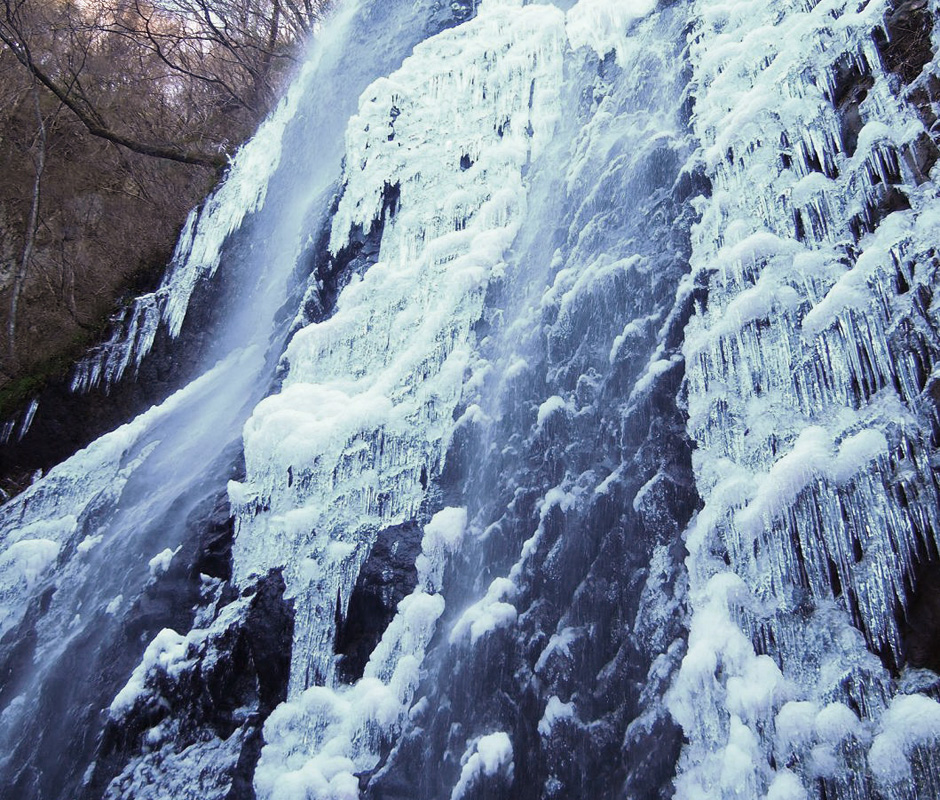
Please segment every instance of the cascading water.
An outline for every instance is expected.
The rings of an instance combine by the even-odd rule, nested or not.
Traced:
[[[0,793],[11,798],[568,798],[922,798],[940,796],[940,635],[935,633],[940,495],[936,481],[938,313],[932,302],[940,203],[932,172],[940,69],[930,37],[938,9],[935,1],[743,0],[727,3],[626,0],[435,2],[346,0],[325,29],[279,108],[235,159],[226,181],[187,225],[165,284],[130,310],[112,340],[78,368],[75,388],[119,380],[146,358],[160,324],[176,336],[198,287],[226,284],[201,375],[170,398],[66,461],[0,510]]]
[[[188,520],[222,490],[239,459],[236,443],[249,410],[269,390],[274,372],[269,348],[276,358],[290,323],[278,322],[296,268],[311,246],[310,238],[327,218],[340,169],[343,130],[363,86],[400,61],[410,46],[408,36],[420,36],[434,18],[421,4],[382,8],[350,3],[335,17],[276,111],[234,159],[226,182],[188,222],[169,273],[159,293],[138,300],[132,325],[79,368],[76,385],[119,379],[127,366],[144,358],[159,323],[178,333],[195,287],[224,265],[227,282],[238,286],[205,358],[206,372],[159,405],[78,453],[3,508],[0,567],[0,631],[10,642],[0,721],[0,772],[5,791],[16,797],[74,797],[95,775],[90,766],[103,712],[126,677],[114,672],[132,666],[161,627],[193,625],[192,604],[217,593],[219,580],[194,574],[195,586],[178,587],[177,608],[167,604],[163,589],[149,590],[182,548],[184,556],[196,548]],[[361,59],[362,38],[383,24],[390,30],[378,48],[370,38],[370,59]],[[176,641],[161,633],[155,642]]]

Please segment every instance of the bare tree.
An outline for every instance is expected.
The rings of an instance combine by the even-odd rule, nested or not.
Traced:
[[[111,0],[79,6],[68,3],[54,6],[43,0],[4,0],[0,20],[0,40],[32,76],[76,116],[89,133],[143,155],[218,169],[228,163],[222,147],[227,136],[214,143],[202,130],[194,138],[179,130],[158,138],[144,138],[121,118],[118,124],[103,112],[101,93],[109,88],[107,69],[90,69],[105,56],[149,81],[155,98],[200,90],[200,100],[221,115],[239,108],[251,128],[271,106],[283,77],[294,62],[297,43],[305,37],[327,6],[327,0],[304,0],[302,7],[288,0],[232,0],[170,0],[159,4],[150,0]],[[189,139],[195,138],[197,146],[190,146]]]
[[[221,153],[207,153],[185,148],[175,144],[141,141],[117,129],[106,121],[86,91],[83,75],[93,37],[88,37],[75,49],[67,51],[65,69],[60,68],[58,75],[44,65],[50,54],[44,54],[45,58],[35,56],[34,51],[30,22],[45,15],[39,14],[23,0],[4,0],[3,15],[0,21],[0,40],[39,83],[48,90],[77,117],[89,133],[144,155],[215,168],[222,168],[227,161]],[[81,28],[77,26],[69,29],[74,47]],[[66,5],[66,15],[72,10]]]
[[[41,107],[38,87],[34,81],[32,88],[37,127],[32,156],[34,167],[34,177],[21,257],[15,270],[11,292],[8,325],[8,355],[11,362],[15,362],[16,350],[16,327],[18,307],[23,285],[28,273],[33,251],[38,223],[42,179],[45,168],[46,156],[46,126]]]
[[[37,376],[65,368],[99,332],[119,295],[147,290],[157,280],[188,209],[198,202],[228,161],[228,152],[248,137],[272,104],[296,61],[301,43],[327,8],[324,0],[0,0],[0,197],[0,331],[6,338],[0,349],[0,419],[8,413],[5,387],[16,380],[34,386]]]

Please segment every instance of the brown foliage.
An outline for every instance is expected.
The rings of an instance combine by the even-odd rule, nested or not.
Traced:
[[[164,4],[141,0],[64,0],[4,0],[0,10],[0,236],[0,387],[69,361],[96,337],[119,295],[145,290],[158,280],[187,211],[205,195],[231,151],[250,134],[271,105],[294,60],[297,46],[323,9],[323,0],[174,0]]]

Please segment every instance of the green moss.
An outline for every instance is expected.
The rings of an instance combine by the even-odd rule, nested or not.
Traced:
[[[43,389],[46,383],[47,377],[37,373],[24,376],[9,383],[0,390],[0,419],[10,418],[33,397]]]
[[[46,359],[35,364],[25,373],[9,381],[0,388],[0,421],[10,419],[23,410],[50,382],[66,379],[74,366],[94,343],[101,340],[109,319],[105,315],[101,323],[80,332],[63,344],[62,348],[55,354]]]

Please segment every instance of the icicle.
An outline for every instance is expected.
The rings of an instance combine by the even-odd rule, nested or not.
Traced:
[[[860,9],[843,2],[797,4],[783,1],[769,4],[765,12],[735,16],[719,31],[706,28],[692,46],[698,86],[695,126],[704,144],[718,140],[728,158],[708,160],[714,191],[693,247],[696,263],[709,270],[709,303],[689,322],[685,349],[688,366],[690,433],[699,442],[695,468],[707,504],[689,538],[694,620],[727,613],[761,653],[769,652],[795,682],[796,700],[820,704],[832,697],[860,711],[862,725],[876,724],[894,694],[887,668],[900,659],[901,642],[893,611],[904,608],[907,582],[926,531],[933,531],[939,498],[929,468],[905,466],[904,503],[898,501],[896,452],[907,452],[906,465],[930,462],[931,411],[924,412],[919,392],[940,348],[911,333],[914,305],[893,291],[899,258],[912,264],[923,258],[935,234],[940,204],[927,196],[889,206],[885,192],[902,180],[898,150],[921,130],[911,111],[892,102],[869,37],[881,6]],[[767,750],[766,720],[749,728],[758,741],[749,770],[739,778],[758,794],[823,777],[828,797],[866,797],[871,776],[848,777],[865,768],[868,739],[828,741],[818,724],[789,770],[771,770],[770,763],[788,764],[786,754]],[[713,713],[683,724],[691,738],[682,779],[712,797],[738,797],[716,768],[725,753],[744,746],[751,734],[735,728],[736,711],[716,692]],[[841,151],[834,98],[836,70],[845,58],[874,83],[860,109],[864,123],[852,158]],[[731,230],[763,226],[783,240],[799,238],[805,250],[782,247],[774,258],[733,259]],[[720,549],[753,594],[748,604],[730,604],[714,590],[726,567],[712,557]],[[757,662],[728,643],[716,653],[728,691]],[[793,292],[791,299],[778,288],[757,320],[732,313],[751,287],[778,284]],[[698,663],[688,663],[680,675],[676,700],[681,720],[681,693],[704,680]],[[860,677],[849,681],[826,665],[828,659],[859,665]],[[827,616],[811,643],[802,638],[807,614]],[[835,620],[855,637],[850,647],[826,638]],[[755,101],[764,91],[793,98],[772,110]],[[766,142],[793,147],[792,168],[780,169],[779,150]],[[764,40],[777,56],[770,62],[751,45]],[[831,764],[823,769],[812,754],[826,749]],[[734,54],[715,71],[715,50]],[[815,665],[805,664],[805,652],[814,652]],[[916,763],[915,748],[902,756]],[[789,41],[778,45],[772,30]]]

